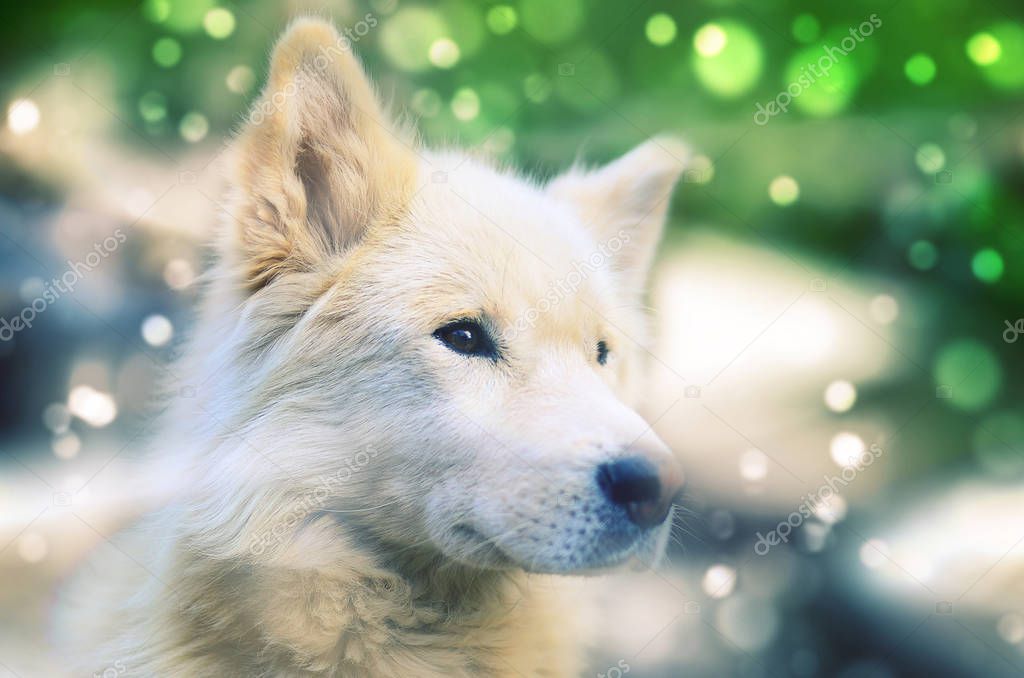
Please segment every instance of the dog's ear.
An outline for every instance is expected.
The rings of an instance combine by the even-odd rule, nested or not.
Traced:
[[[572,204],[599,243],[618,242],[609,265],[623,274],[627,282],[638,290],[643,287],[657,246],[660,240],[673,188],[689,161],[689,150],[681,141],[670,137],[658,137],[647,141],[621,157],[598,169],[588,170],[575,167],[552,180],[547,189],[551,194]]]
[[[301,19],[293,23],[274,48],[267,84],[240,134],[235,149],[236,172],[232,210],[233,222],[226,245],[227,253],[249,289],[259,289],[284,272],[307,270],[326,257],[343,252],[375,224],[398,219],[410,196],[417,164],[410,137],[395,126],[386,114],[347,41],[328,23],[313,19]]]

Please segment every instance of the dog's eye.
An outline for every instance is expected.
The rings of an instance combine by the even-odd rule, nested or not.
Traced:
[[[600,365],[606,364],[608,358],[609,350],[607,345],[605,341],[602,340],[597,342],[597,360]]]
[[[434,336],[452,350],[460,354],[497,358],[496,347],[484,328],[478,323],[474,321],[463,320],[447,324],[434,332]]]

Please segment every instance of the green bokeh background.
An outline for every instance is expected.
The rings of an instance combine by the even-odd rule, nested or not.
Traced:
[[[0,423],[0,461],[46,459],[59,466],[75,455],[56,451],[77,430],[88,452],[108,442],[116,450],[132,437],[160,372],[150,366],[138,389],[119,388],[117,420],[87,427],[63,410],[74,367],[97,356],[120,369],[131,357],[168,358],[172,347],[139,338],[140,324],[155,313],[184,336],[197,287],[170,285],[164,264],[200,261],[197,234],[111,208],[81,209],[82,176],[69,178],[50,154],[102,146],[116,167],[162,169],[167,184],[192,162],[216,155],[259,93],[271,46],[293,16],[307,13],[329,18],[348,36],[382,93],[419,126],[425,144],[474,147],[541,178],[562,170],[577,156],[600,163],[661,132],[682,136],[696,154],[674,197],[665,253],[684,249],[694,232],[707,232],[799,262],[812,262],[823,278],[808,281],[809,295],[846,280],[866,294],[887,290],[899,299],[899,321],[855,322],[862,354],[895,353],[900,366],[857,383],[855,409],[825,408],[821,394],[828,382],[851,377],[822,364],[798,406],[760,383],[758,393],[789,414],[792,440],[815,417],[838,429],[857,416],[900,424],[886,467],[861,483],[878,490],[850,512],[882,508],[893,521],[918,490],[953,497],[950,487],[967,478],[1012,488],[1024,481],[1024,80],[1024,8],[1018,0],[895,0],[830,3],[805,0],[718,0],[623,2],[604,0],[227,2],[222,0],[57,1],[6,5],[0,33],[0,248],[0,319],[14,317],[72,254],[57,247],[57,213],[85,236],[142,223],[117,262],[97,273],[98,287],[54,306],[31,331],[0,347]],[[855,655],[883,615],[864,615],[853,640],[828,600],[809,612],[807,628],[830,630],[835,655]],[[736,509],[744,538],[778,521],[771,509]],[[105,135],[99,140],[60,136],[79,107]],[[841,562],[827,588],[832,594],[850,580],[854,558]],[[55,405],[67,420],[55,427],[43,414]],[[894,298],[882,295],[880,315],[893,315]],[[998,531],[1005,514],[992,508],[989,529]],[[774,272],[750,271],[749,288]],[[709,564],[724,545],[708,538]],[[720,500],[730,510],[743,504],[737,495]],[[11,473],[10,486],[32,481]],[[757,342],[762,328],[742,328]],[[746,540],[735,552],[750,556]]]
[[[544,177],[581,153],[589,160],[604,161],[657,133],[682,135],[698,153],[677,194],[669,240],[697,224],[788,254],[814,257],[831,272],[876,275],[926,291],[935,306],[924,335],[932,381],[916,387],[941,386],[953,376],[982,382],[949,398],[952,409],[973,414],[999,404],[1019,405],[1019,349],[1002,336],[1024,313],[1024,209],[1020,198],[1024,182],[1024,25],[1015,2],[901,0],[890,3],[816,3],[785,0],[623,3],[576,0],[497,3],[445,0],[441,2],[227,3],[210,0],[147,0],[143,2],[53,3],[44,11],[28,4],[8,7],[0,41],[0,66],[8,113],[66,63],[71,78],[97,70],[107,73],[121,141],[157,158],[180,156],[190,145],[216,143],[238,126],[261,85],[271,44],[292,16],[305,12],[330,17],[344,31],[385,95],[416,122],[426,143],[477,147]],[[971,425],[965,421],[955,446],[929,451],[925,464],[969,454]],[[18,171],[7,168],[7,189],[21,185]],[[827,75],[809,78],[832,53]],[[48,177],[33,178],[45,191]]]
[[[680,200],[691,220],[712,219],[725,229],[755,229],[763,237],[841,257],[867,248],[856,264],[893,267],[980,294],[994,304],[1013,304],[1024,284],[1017,261],[1024,238],[1019,194],[1023,148],[1019,123],[1024,82],[1024,29],[1015,2],[970,3],[965,1],[826,4],[772,0],[767,2],[621,3],[527,0],[506,4],[451,0],[435,3],[326,3],[308,8],[351,30],[370,18],[368,31],[354,46],[387,95],[411,109],[427,142],[479,145],[544,174],[562,165],[584,144],[588,158],[603,160],[655,133],[669,130],[686,136],[713,167],[714,179],[685,189]],[[218,3],[213,0],[147,0],[142,3],[53,3],[46,13],[29,5],[8,7],[0,50],[0,72],[9,92],[18,94],[61,62],[103,60],[112,65],[125,137],[170,151],[193,140],[225,135],[237,124],[262,82],[269,45],[297,8],[270,2]],[[829,49],[837,47],[873,15],[881,25],[766,125],[753,124],[755,112],[779,95]],[[783,174],[799,183],[799,199],[783,210],[770,199],[768,185]]]
[[[395,2],[296,4],[202,0],[147,0],[143,2],[53,3],[45,13],[27,5],[8,6],[0,46],[0,68],[9,111],[66,62],[73,78],[97,66],[111,75],[120,137],[146,155],[175,157],[193,144],[214,143],[239,125],[264,79],[268,50],[293,14],[308,12],[334,18],[386,95],[417,123],[426,143],[475,146],[545,177],[579,154],[603,162],[659,131],[681,134],[698,154],[677,195],[669,241],[697,223],[782,252],[815,257],[833,271],[876,274],[918,287],[943,300],[926,336],[935,386],[962,372],[984,382],[949,399],[955,409],[977,412],[995,404],[997,396],[1014,402],[1020,360],[1001,334],[1024,314],[1024,247],[1022,95],[1024,91],[1024,33],[1019,6],[1012,2],[901,0],[891,3],[733,2],[639,3],[527,0],[505,3],[446,0],[437,3]],[[837,50],[826,75],[809,78]],[[7,186],[18,185],[17,171],[8,168]],[[979,361],[992,369],[973,372]]]

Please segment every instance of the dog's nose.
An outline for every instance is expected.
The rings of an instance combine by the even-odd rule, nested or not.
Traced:
[[[632,522],[642,528],[655,527],[663,522],[682,486],[682,469],[674,459],[659,454],[657,463],[646,456],[633,456],[602,464],[597,471],[597,482],[607,499],[614,504],[623,507]]]

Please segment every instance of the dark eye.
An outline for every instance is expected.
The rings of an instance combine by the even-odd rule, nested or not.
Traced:
[[[602,340],[597,342],[597,359],[598,363],[602,365],[606,364],[608,356],[609,350],[607,345],[605,341]]]
[[[488,357],[496,360],[497,354],[495,344],[483,327],[475,321],[463,320],[450,323],[436,330],[433,335],[450,349],[460,354]]]

